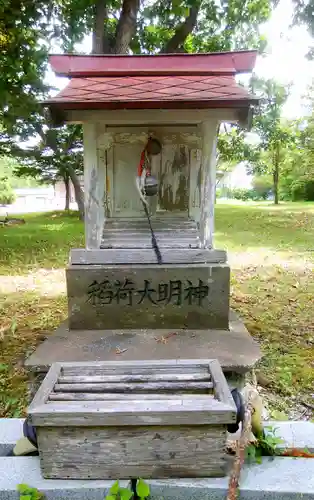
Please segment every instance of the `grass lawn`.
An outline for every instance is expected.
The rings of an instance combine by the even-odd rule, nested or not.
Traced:
[[[314,319],[313,315],[314,295],[313,269],[314,259],[314,204],[283,204],[277,207],[267,203],[255,204],[242,204],[218,203],[216,210],[216,248],[227,248],[232,269],[231,306],[240,313],[252,335],[260,342],[264,356],[258,367],[258,378],[274,418],[282,412],[291,416],[311,416],[309,406],[314,406]],[[17,416],[24,413],[26,403],[26,378],[23,366],[24,359],[66,315],[66,301],[63,269],[66,265],[70,248],[83,246],[83,224],[77,219],[76,214],[49,213],[25,215],[26,225],[0,228],[0,416]]]

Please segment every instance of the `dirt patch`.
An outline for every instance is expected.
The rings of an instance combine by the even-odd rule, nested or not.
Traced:
[[[42,296],[52,297],[56,297],[60,295],[64,295],[66,293],[65,272],[63,269],[52,270],[41,269],[25,276],[0,276],[0,294],[4,295],[20,292],[32,292],[37,293]]]

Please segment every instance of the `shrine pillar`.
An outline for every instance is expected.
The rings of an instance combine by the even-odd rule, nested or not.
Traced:
[[[213,248],[214,221],[214,209],[215,201],[216,179],[216,154],[217,136],[218,122],[213,120],[209,120],[201,123],[202,143],[202,184],[200,214],[200,244],[201,248]]]
[[[103,233],[105,218],[104,201],[106,172],[104,163],[99,159],[99,150],[97,146],[97,124],[92,122],[83,123],[84,151],[84,188],[85,222],[85,247],[90,250],[99,249]]]

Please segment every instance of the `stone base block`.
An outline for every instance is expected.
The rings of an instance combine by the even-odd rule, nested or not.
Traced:
[[[244,500],[313,500],[314,482],[314,460],[301,458],[284,458],[278,457],[272,460],[266,457],[261,464],[256,464],[245,466],[241,474],[240,489],[240,498]],[[18,500],[17,484],[26,484],[37,489],[45,495],[46,500],[103,500],[114,481],[107,480],[51,480],[43,479],[41,475],[39,457],[12,457],[0,459],[0,500]],[[224,478],[151,480],[147,481],[150,487],[150,500],[225,500],[227,495],[229,477]],[[120,481],[120,487],[130,487],[129,481]]]
[[[230,267],[226,264],[192,264],[188,265],[176,264],[158,265],[148,264],[146,265],[70,265],[67,271],[67,286],[69,310],[69,328],[78,330],[150,328],[199,328],[228,329],[230,278]]]
[[[253,464],[245,467],[241,474],[240,489],[240,498],[248,500],[307,500],[313,500],[314,482],[314,460],[300,458],[296,459],[279,457],[274,459],[264,458],[262,464]],[[17,484],[27,484],[44,493],[47,500],[103,500],[113,482],[109,480],[49,480],[43,479],[40,470],[39,457],[3,457],[0,453],[0,500],[18,500],[19,496],[17,489]],[[229,478],[149,480],[152,500],[195,500],[225,500],[228,487]],[[310,422],[268,422],[267,424],[275,427],[277,436],[282,438],[285,442],[285,447],[313,451],[314,424]],[[4,450],[22,436],[23,419],[0,419],[0,450]],[[129,481],[120,481],[120,486],[129,487]]]
[[[122,248],[118,250],[113,248],[105,248],[103,249],[72,249],[70,253],[70,263],[76,265],[107,265],[111,264],[116,265],[126,264],[130,265],[137,264],[156,264],[156,256],[153,248],[135,248],[137,249]],[[178,248],[162,248],[162,260],[163,264],[184,264],[188,265],[198,263],[202,264],[226,263],[227,259],[226,251],[217,249]]]
[[[230,330],[224,330],[163,329],[153,330],[70,330],[66,322],[61,324],[35,351],[25,362],[25,366],[30,372],[30,386],[31,397],[35,393],[49,368],[53,362],[105,361],[128,360],[191,359],[218,359],[231,386],[241,388],[244,382],[245,373],[251,370],[261,356],[259,346],[252,338],[242,322],[234,313],[230,311]]]

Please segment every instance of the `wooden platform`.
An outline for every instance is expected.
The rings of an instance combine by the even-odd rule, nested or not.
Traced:
[[[105,249],[113,249],[117,248],[132,249],[140,248],[143,249],[152,247],[150,228],[146,217],[141,218],[107,219],[104,228],[102,242],[100,248]],[[199,234],[198,228],[196,222],[179,216],[175,217],[166,217],[157,216],[151,218],[151,222],[158,244],[159,248],[192,248],[196,249],[200,247]]]

